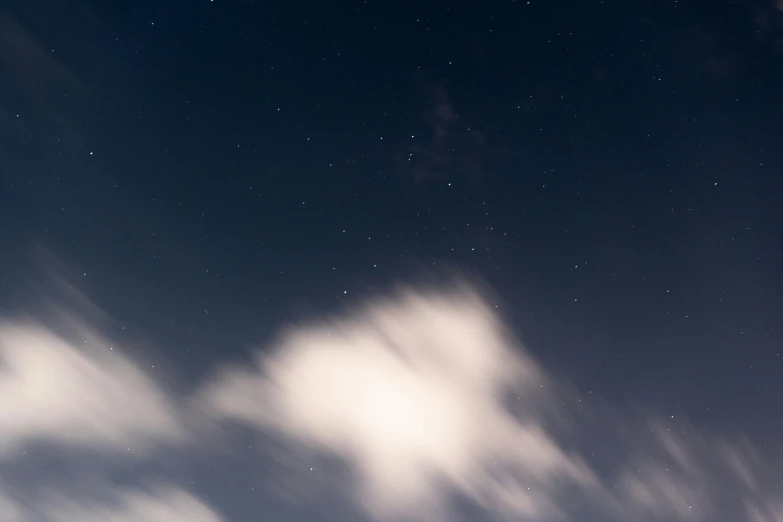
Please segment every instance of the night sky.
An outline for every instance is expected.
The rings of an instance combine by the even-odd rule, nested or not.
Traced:
[[[124,522],[494,520],[778,522],[783,519],[783,34],[783,4],[768,0],[396,2],[284,2],[240,0],[70,2],[7,0],[0,13],[0,522]]]

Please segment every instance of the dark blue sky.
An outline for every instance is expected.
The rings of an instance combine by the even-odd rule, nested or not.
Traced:
[[[182,377],[177,387],[190,390],[221,361],[241,359],[248,346],[270,343],[285,325],[340,312],[399,284],[446,284],[457,274],[487,283],[508,326],[547,369],[623,412],[642,407],[665,416],[681,416],[707,431],[743,432],[760,447],[779,451],[783,426],[783,277],[783,150],[783,12],[770,1],[527,2],[276,2],[221,0],[56,3],[50,0],[10,0],[0,10],[0,301],[7,314],[40,311],[29,292],[41,276],[42,251],[120,327],[137,331]],[[247,520],[240,506],[256,503],[237,497],[235,520]]]

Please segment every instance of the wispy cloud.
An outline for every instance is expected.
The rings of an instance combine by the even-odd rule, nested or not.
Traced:
[[[87,522],[221,522],[221,517],[210,507],[189,493],[176,487],[164,485],[157,488],[155,492],[140,490],[121,490],[116,492],[108,502],[86,501],[79,501],[54,493],[41,510],[46,520],[53,522],[70,522],[74,521]]]
[[[25,505],[13,499],[0,489],[0,519],[4,522],[149,522],[222,522],[222,517],[204,502],[181,488],[166,484],[159,484],[154,489],[104,488],[100,499],[87,495],[74,496],[52,489],[44,490],[36,500]]]

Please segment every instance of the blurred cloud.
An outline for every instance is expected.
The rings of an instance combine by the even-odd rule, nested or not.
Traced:
[[[24,507],[0,490],[0,521],[5,522],[134,522],[220,522],[224,520],[211,507],[188,492],[177,487],[169,485],[158,485],[155,491],[141,489],[117,489],[110,491],[100,500],[83,496],[75,498],[60,491],[45,490],[36,501]]]
[[[783,516],[779,464],[746,438],[732,438],[668,418],[637,422],[639,412],[608,412],[594,403],[581,402],[579,415],[567,406],[574,392],[559,377],[550,375],[516,341],[483,295],[465,285],[437,292],[407,290],[389,298],[377,298],[338,319],[293,327],[272,346],[257,352],[253,365],[223,365],[188,398],[173,397],[112,341],[60,309],[44,322],[0,320],[0,477],[0,521],[5,522],[136,522],[221,521],[221,515],[194,494],[180,487],[182,476],[170,473],[177,462],[208,459],[210,469],[236,474],[238,465],[263,467],[243,453],[241,465],[224,453],[212,427],[223,426],[228,446],[237,442],[229,428],[240,425],[257,436],[285,473],[266,473],[263,480],[270,499],[304,501],[309,509],[320,511],[319,497],[287,494],[306,487],[317,476],[330,491],[345,493],[368,518],[376,520],[460,520],[465,501],[485,519],[544,520],[781,522]],[[19,470],[28,464],[24,452],[42,446],[81,450],[64,452],[48,465],[49,453],[36,451],[36,465],[57,470],[36,476],[34,488]],[[143,489],[149,477],[141,463],[165,459],[161,481]],[[339,461],[347,477],[318,467],[330,459]],[[611,454],[594,455],[598,441]],[[78,466],[64,465],[62,459],[79,459]],[[165,448],[177,450],[154,453],[143,449]],[[110,462],[106,453],[124,456]],[[91,451],[101,458],[84,460]],[[225,509],[219,498],[210,501]]]
[[[126,490],[115,493],[112,503],[92,502],[80,502],[54,493],[42,510],[46,520],[53,522],[70,522],[74,521],[87,522],[219,522],[223,519],[210,507],[184,490],[170,486],[161,486],[156,493],[142,490]]]
[[[378,517],[413,517],[430,520],[444,515],[440,511],[451,490],[465,495],[477,503],[518,519],[539,519],[559,514],[556,497],[567,484],[589,491],[598,488],[598,480],[580,458],[565,451],[546,432],[532,410],[517,418],[505,405],[506,398],[520,396],[547,384],[546,377],[512,340],[487,305],[474,293],[468,291],[431,296],[408,292],[395,301],[376,303],[352,318],[330,325],[297,330],[288,335],[271,356],[259,356],[255,369],[228,368],[202,393],[207,409],[217,416],[274,431],[341,456],[354,465],[356,500]]]
[[[179,440],[184,435],[172,403],[150,378],[117,350],[94,335],[85,334],[83,345],[77,346],[39,324],[13,324],[0,322],[0,460],[8,457],[29,442],[37,442],[105,448],[124,451],[131,446],[135,451],[144,450],[151,442]]]
[[[448,502],[455,494],[467,498],[494,518],[525,520],[570,519],[587,511],[602,519],[650,521],[689,520],[776,520],[776,507],[767,501],[775,492],[760,490],[759,465],[751,447],[705,436],[692,426],[655,419],[636,432],[622,415],[599,419],[601,437],[617,442],[617,454],[627,454],[613,470],[599,478],[585,457],[567,449],[569,442],[580,442],[586,432],[561,404],[566,393],[510,336],[490,306],[477,293],[465,288],[455,292],[438,293],[404,292],[396,299],[378,301],[349,317],[331,323],[292,329],[271,352],[258,353],[254,367],[225,367],[200,394],[203,407],[214,416],[276,434],[299,445],[343,458],[355,472],[350,488],[355,500],[376,519],[409,519],[432,520],[449,518]],[[568,436],[555,434],[546,421],[547,415],[576,423]]]
[[[727,441],[716,434],[709,435],[685,423],[665,423],[659,419],[649,423],[649,437],[636,435],[632,443],[632,453],[623,466],[616,481],[618,497],[623,502],[623,513],[641,521],[683,520],[774,520],[775,507],[782,496],[776,485],[780,483],[779,467],[772,462],[761,460],[756,449],[746,440]]]
[[[21,458],[35,444],[66,448],[78,447],[87,452],[112,453],[128,458],[143,458],[154,445],[181,443],[186,436],[174,403],[142,369],[122,353],[120,348],[87,327],[74,317],[60,310],[51,320],[61,326],[64,320],[70,321],[68,327],[82,343],[73,342],[39,323],[30,321],[0,322],[0,466]],[[34,491],[0,483],[0,522],[219,522],[222,518],[204,503],[189,493],[175,486],[161,485],[148,490],[115,488],[108,484],[90,486],[88,495],[77,484],[89,481],[89,473],[69,477],[66,482],[76,490],[62,491],[45,483],[50,472],[40,474]],[[0,468],[3,477],[10,479],[17,473],[5,472]],[[84,452],[77,457],[83,464],[76,468],[84,470]]]

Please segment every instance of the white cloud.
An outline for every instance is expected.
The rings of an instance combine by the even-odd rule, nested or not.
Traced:
[[[94,336],[83,346],[77,347],[40,325],[2,323],[0,327],[0,460],[18,450],[26,442],[33,441],[124,450],[129,446],[135,451],[142,450],[153,441],[175,440],[182,436],[182,430],[171,402],[149,377],[116,350],[112,350]]]
[[[557,514],[555,498],[561,484],[594,489],[598,481],[580,459],[565,452],[544,430],[532,410],[519,417],[511,414],[504,403],[508,395],[527,395],[547,383],[539,368],[510,339],[490,309],[477,295],[466,292],[431,297],[409,292],[396,301],[385,301],[350,319],[330,325],[300,329],[290,334],[271,356],[259,355],[255,369],[227,368],[203,391],[202,400],[212,414],[284,435],[346,458],[358,473],[354,491],[360,504],[377,517],[415,516],[421,520],[437,517],[444,497],[454,490],[495,511],[530,520]]]

